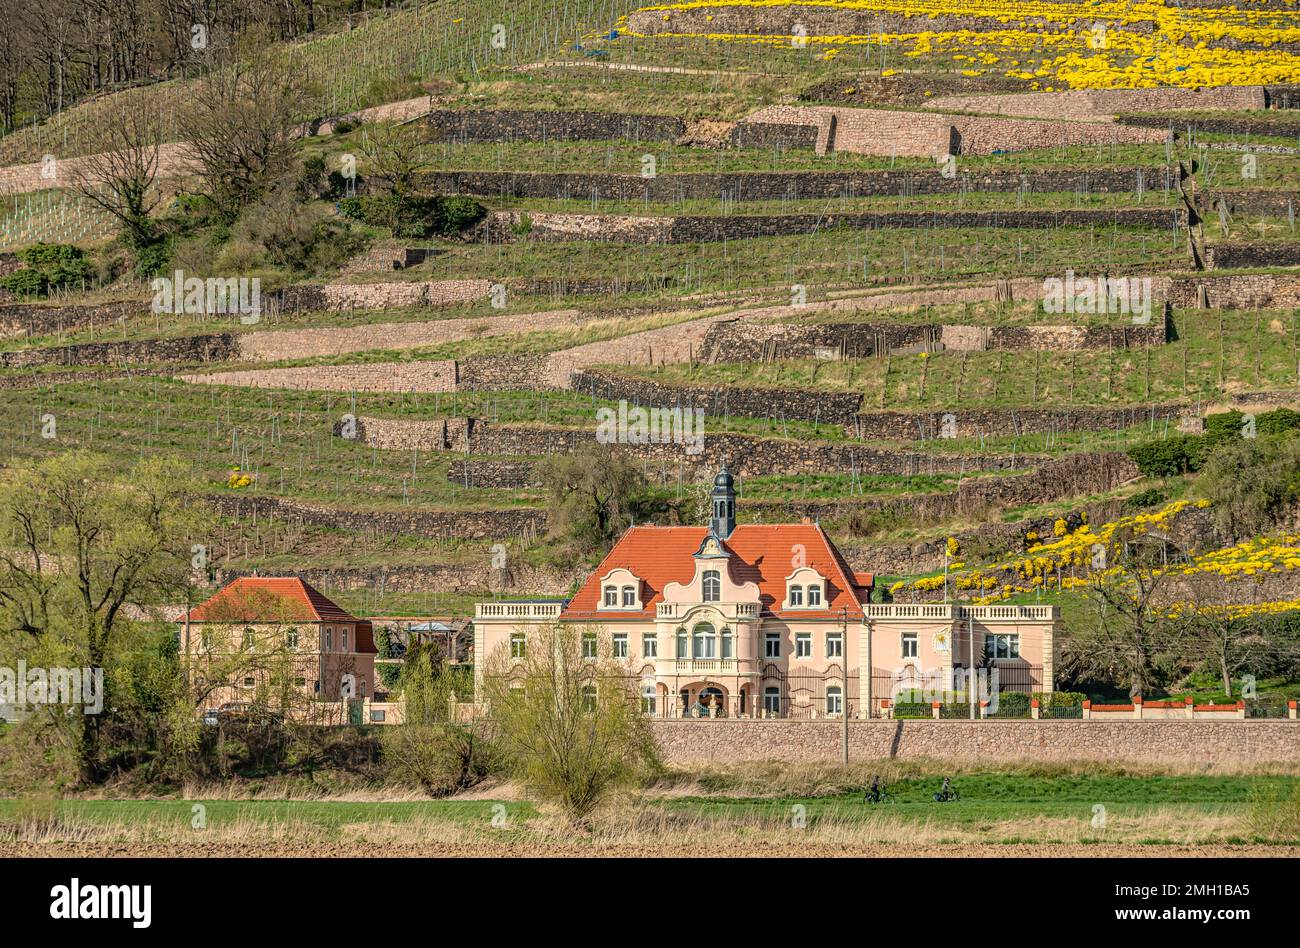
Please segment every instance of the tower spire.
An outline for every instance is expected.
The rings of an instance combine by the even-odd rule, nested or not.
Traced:
[[[724,462],[719,472],[715,477],[711,494],[712,514],[710,525],[711,531],[723,540],[727,539],[734,530],[736,524],[735,515],[735,498],[734,481]]]

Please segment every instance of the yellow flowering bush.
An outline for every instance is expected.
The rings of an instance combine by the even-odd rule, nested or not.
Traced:
[[[1214,7],[1180,7],[1157,0],[967,0],[690,0],[645,6],[639,12],[659,12],[667,22],[672,12],[727,8],[801,7],[825,10],[861,10],[936,21],[939,17],[980,18],[995,21],[1000,29],[926,30],[908,33],[873,32],[849,35],[808,35],[807,44],[838,47],[881,43],[906,47],[904,55],[918,57],[932,52],[991,65],[1009,51],[1030,56],[1030,62],[1009,61],[1003,74],[1054,90],[1061,86],[1084,89],[1178,86],[1192,88],[1293,82],[1300,73],[1300,58],[1293,50],[1300,41],[1300,31],[1290,10],[1241,8],[1226,2]],[[713,41],[786,45],[790,37],[759,33],[638,33],[628,28],[626,16],[619,20],[619,32],[638,37],[703,36]],[[886,69],[882,76],[896,75],[896,70]],[[1044,86],[1036,80],[1053,80]]]

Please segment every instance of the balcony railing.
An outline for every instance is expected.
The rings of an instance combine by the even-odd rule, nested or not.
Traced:
[[[722,674],[734,674],[738,672],[739,664],[737,659],[731,658],[727,659],[676,659],[671,662],[671,667],[676,674],[699,674],[703,673]]]
[[[517,602],[503,601],[475,603],[475,619],[487,619],[527,621],[544,621],[557,619],[565,606],[564,601],[541,602]]]
[[[1059,607],[1054,605],[989,605],[977,606],[954,604],[904,604],[869,604],[864,607],[867,617],[873,619],[902,619],[953,620],[972,619],[983,622],[1012,621],[1053,621],[1059,618]]]
[[[753,602],[723,603],[719,601],[705,604],[719,609],[724,615],[733,613],[739,619],[754,619],[759,617],[761,610],[760,604]],[[697,607],[699,603],[672,603],[662,602],[657,605],[656,614],[658,619],[671,620],[684,616],[687,612]]]

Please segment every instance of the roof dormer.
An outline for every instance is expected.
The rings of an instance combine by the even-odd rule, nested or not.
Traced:
[[[598,611],[615,611],[638,612],[643,611],[642,592],[643,582],[629,570],[624,568],[615,568],[601,578]]]
[[[829,598],[826,579],[810,567],[801,567],[786,578],[785,598],[781,606],[782,610],[816,610],[825,609]]]

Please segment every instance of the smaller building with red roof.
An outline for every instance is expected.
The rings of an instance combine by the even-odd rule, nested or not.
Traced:
[[[350,699],[364,699],[373,695],[375,649],[372,624],[347,612],[300,577],[238,577],[204,602],[189,610],[180,620],[180,645],[191,687],[204,713],[234,706],[257,706],[311,720],[321,704],[338,706]]]
[[[475,620],[476,675],[495,657],[522,664],[532,631],[545,624],[566,623],[583,627],[585,636],[604,646],[591,651],[610,655],[639,677],[643,709],[660,716],[785,717],[881,714],[901,689],[916,689],[928,683],[952,690],[955,677],[976,655],[976,668],[1000,667],[1025,690],[1050,691],[1055,607],[871,604],[873,574],[853,570],[822,527],[807,520],[797,524],[737,524],[734,480],[724,466],[713,482],[712,517],[707,527],[634,526],[628,529],[569,601],[479,603]]]

